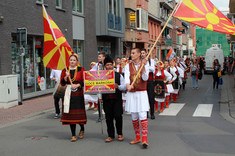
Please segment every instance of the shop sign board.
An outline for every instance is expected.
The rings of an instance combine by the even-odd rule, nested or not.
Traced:
[[[135,23],[136,21],[136,17],[135,12],[130,12],[129,15],[130,23]]]

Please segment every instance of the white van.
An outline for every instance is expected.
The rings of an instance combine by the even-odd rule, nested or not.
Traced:
[[[219,63],[221,66],[221,72],[223,69],[224,57],[224,53],[222,49],[218,47],[212,47],[208,49],[207,50],[205,56],[205,73],[209,72],[213,72],[212,66],[215,59],[218,59]]]

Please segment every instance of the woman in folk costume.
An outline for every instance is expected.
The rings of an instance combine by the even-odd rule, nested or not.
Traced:
[[[165,86],[165,94],[167,91],[166,84],[171,81],[172,77],[172,76],[168,71],[164,70],[164,64],[160,61],[158,61],[157,64],[157,68],[155,69],[154,78],[155,81],[163,81]],[[160,112],[163,112],[165,101],[165,95],[164,93],[164,97],[155,97],[155,108],[156,106],[155,112],[159,111],[158,110],[158,103],[162,104],[161,105]],[[169,107],[167,102],[166,104],[166,108],[168,108]]]
[[[175,61],[173,60],[170,61],[169,71],[172,76],[173,76],[172,81],[172,83],[174,83],[176,82],[177,85],[179,83],[178,80],[179,82],[178,77],[179,74],[177,68],[175,68]],[[173,97],[174,102],[176,102],[176,100],[178,93],[179,89],[175,88],[173,89],[175,90],[170,93],[169,102],[171,99],[171,94]]]
[[[126,58],[122,58],[121,61],[121,72],[120,75],[121,73],[124,77],[125,70],[125,67],[127,63],[127,59]]]
[[[182,86],[184,77],[184,71],[180,66],[179,61],[175,66],[179,74],[179,80],[180,86]],[[177,96],[178,98],[178,95]]]
[[[127,88],[127,96],[125,108],[126,111],[131,113],[133,126],[135,131],[136,137],[133,141],[130,142],[130,144],[136,144],[141,142],[140,130],[139,121],[139,119],[141,124],[142,138],[142,144],[145,149],[149,145],[147,141],[148,126],[147,115],[147,111],[149,111],[149,104],[147,92],[147,82],[149,75],[149,70],[147,65],[147,61],[146,59],[140,60],[141,53],[139,48],[135,48],[131,50],[131,59],[132,61],[128,64],[126,65],[125,70],[125,80]],[[139,69],[142,65],[143,63],[144,65],[139,75],[137,75]],[[137,79],[134,85],[132,87],[131,85],[133,81],[136,76],[137,76]]]
[[[171,73],[170,71],[169,62],[166,60],[164,63],[164,70],[171,74],[171,78],[169,82],[168,83],[168,84],[172,84],[172,83],[177,77],[178,76],[174,73]],[[171,92],[169,92],[169,88],[165,93],[166,98],[165,96],[166,109],[167,107],[168,109],[170,100]]]
[[[61,85],[63,86],[67,85],[67,87],[65,93],[65,97],[64,108],[60,122],[61,121],[63,125],[70,125],[72,136],[71,142],[73,142],[77,140],[76,135],[76,124],[79,124],[81,128],[80,132],[78,137],[82,139],[84,136],[84,124],[86,124],[87,120],[85,108],[83,88],[84,84],[83,73],[86,70],[82,67],[78,67],[78,56],[74,54],[71,54],[69,58],[69,62],[70,64],[67,73],[65,69],[64,69],[61,74]],[[71,82],[72,81],[72,85],[70,86]],[[71,76],[71,81],[70,80],[69,76],[70,78]],[[69,108],[67,107],[69,104]],[[68,103],[68,105],[65,104]]]
[[[85,102],[88,102],[89,104],[88,110],[90,110],[94,102],[94,111],[97,111],[98,103],[97,105],[98,100],[98,96],[96,94],[92,95],[94,94],[85,94],[84,96]],[[96,62],[91,62],[90,66],[90,70],[95,66]]]

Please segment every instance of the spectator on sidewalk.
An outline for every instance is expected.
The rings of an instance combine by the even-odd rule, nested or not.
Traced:
[[[219,71],[221,76],[221,65],[219,63],[218,59],[215,59],[213,63],[212,70],[213,68],[213,89],[215,89],[215,85],[216,85],[216,89],[218,89],[219,81]]]
[[[61,70],[56,70],[52,69],[50,76],[50,79],[54,81],[55,81],[55,90],[53,94],[54,100],[55,114],[54,118],[58,118],[60,114],[59,102],[61,98],[62,101],[62,105],[63,105],[64,95],[64,90],[62,86],[61,88],[60,82]]]

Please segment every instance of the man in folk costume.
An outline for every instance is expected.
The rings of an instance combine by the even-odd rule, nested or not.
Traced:
[[[105,58],[105,52],[103,51],[104,52],[99,52],[98,55],[98,62],[94,65],[92,69],[89,70],[92,71],[103,70],[104,68],[103,62]]]
[[[115,73],[115,83],[114,88],[116,89],[115,93],[106,94],[102,94],[102,98],[99,98],[99,101],[103,102],[103,106],[105,114],[107,128],[108,136],[108,138],[104,141],[109,142],[110,142],[114,140],[115,136],[114,119],[115,121],[116,127],[116,131],[118,135],[118,139],[119,141],[123,141],[124,139],[123,132],[122,134],[123,116],[122,118],[123,111],[122,92],[126,90],[126,86],[124,78],[120,73],[116,72]],[[113,70],[113,59],[108,56],[107,56],[104,61],[104,66],[106,70]]]
[[[141,124],[142,138],[142,144],[145,149],[149,145],[147,141],[148,127],[147,115],[147,111],[149,111],[149,104],[147,92],[147,82],[149,74],[149,69],[147,65],[147,60],[145,59],[144,58],[141,62],[141,54],[140,49],[136,48],[135,48],[131,50],[131,59],[132,61],[128,64],[126,65],[125,70],[125,79],[127,90],[127,96],[125,108],[126,111],[131,113],[133,125],[135,132],[136,137],[132,142],[131,140],[130,144],[136,144],[141,142],[140,130],[139,123],[139,119]],[[139,69],[142,65],[143,63],[144,65],[139,75],[137,75]],[[137,76],[137,79],[133,86],[131,85],[136,76]]]
[[[154,83],[153,78],[154,78],[153,74],[155,70],[155,62],[154,60],[149,58],[146,65],[149,66],[149,77],[147,83],[147,90],[148,96],[150,107],[150,113],[152,121],[154,118],[155,120],[154,109]],[[146,58],[148,54],[146,49],[142,49],[141,51],[141,55],[142,59],[145,59]]]
[[[99,52],[98,55],[98,63],[96,63],[90,71],[104,70],[104,63],[103,62],[105,58],[105,52],[103,51],[101,52]],[[102,113],[100,108],[100,104],[98,101],[98,110],[99,116],[97,120],[97,122],[100,122],[102,120],[101,117],[101,113]],[[101,95],[96,95],[99,96]]]
[[[162,81],[164,83],[160,83],[163,84],[165,88],[165,92],[161,90],[156,89],[153,91],[157,91],[161,92],[165,93],[162,95],[160,93],[159,95],[161,96],[155,96],[155,108],[156,106],[155,112],[159,111],[158,110],[158,103],[160,102],[161,105],[160,112],[163,112],[165,101],[165,94],[167,92],[166,84],[171,83],[172,76],[168,71],[164,70],[164,64],[160,61],[158,61],[157,64],[157,68],[155,70],[154,76],[154,80],[157,84],[157,80],[158,82]],[[166,103],[166,108],[169,108],[168,103]],[[159,83],[158,83],[159,85],[161,84]],[[161,86],[162,88],[164,87],[162,86]]]

